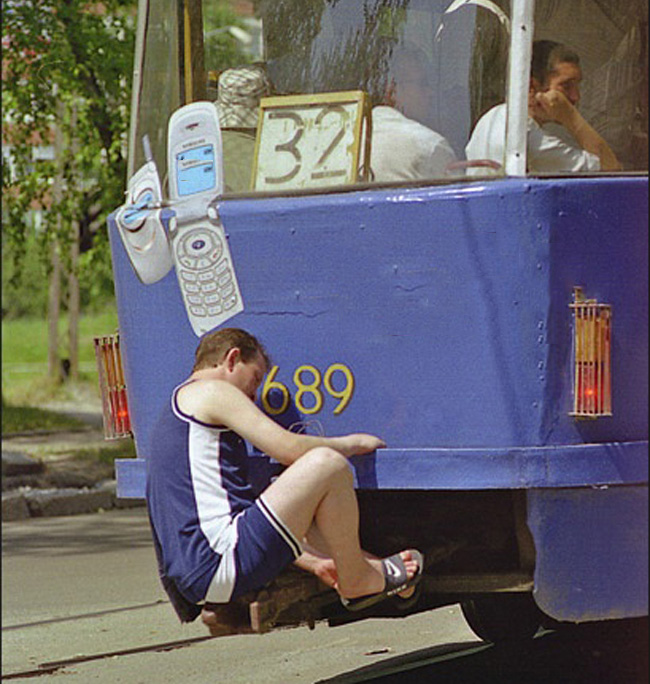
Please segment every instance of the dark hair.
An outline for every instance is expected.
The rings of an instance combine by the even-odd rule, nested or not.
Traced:
[[[271,366],[271,361],[263,345],[251,334],[241,329],[233,328],[224,328],[207,334],[203,336],[196,350],[193,372],[206,368],[214,367],[222,362],[227,354],[231,349],[236,348],[240,350],[242,362],[250,362],[259,354],[263,360],[267,369]]]
[[[580,66],[580,59],[577,53],[563,44],[549,40],[537,40],[533,44],[531,71],[531,77],[535,78],[541,84],[545,84],[547,79],[553,72],[557,64],[566,62]]]

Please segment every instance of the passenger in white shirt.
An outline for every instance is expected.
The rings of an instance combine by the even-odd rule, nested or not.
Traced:
[[[564,45],[551,41],[536,41],[533,45],[533,55],[529,93],[529,110],[527,155],[529,172],[556,172],[613,171],[621,170],[621,166],[608,144],[582,117],[577,108],[580,98],[579,88],[582,76],[578,55]],[[502,165],[504,160],[506,121],[506,104],[501,104],[492,108],[477,122],[465,151],[468,160],[490,160]],[[474,169],[468,168],[468,175],[486,175],[485,166]]]
[[[447,167],[457,159],[448,141],[442,136],[421,123],[428,116],[431,100],[431,87],[426,76],[422,56],[414,49],[399,55],[394,71],[394,77],[385,104],[374,107],[372,113],[371,168],[375,182],[406,181],[444,177]]]

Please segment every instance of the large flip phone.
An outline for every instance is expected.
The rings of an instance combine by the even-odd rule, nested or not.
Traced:
[[[131,178],[128,185],[126,202],[119,210],[116,216],[116,223],[125,248],[135,272],[144,284],[152,284],[164,277],[170,270],[173,265],[168,237],[161,218],[162,189],[156,165],[152,156],[147,136],[143,140],[146,162]]]
[[[190,323],[195,333],[200,336],[216,327],[242,310],[243,305],[225,233],[215,208],[209,206],[223,191],[222,141],[217,112],[213,104],[208,102],[195,102],[180,108],[170,118],[168,133],[168,169],[169,197],[176,215],[170,232],[172,257],[175,263],[178,280]]]

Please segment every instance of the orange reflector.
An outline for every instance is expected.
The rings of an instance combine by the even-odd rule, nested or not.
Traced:
[[[125,384],[121,360],[119,341],[119,332],[114,335],[94,338],[95,352],[102,400],[104,433],[105,439],[116,439],[132,436]]]
[[[594,299],[584,299],[581,287],[574,287],[574,301],[570,306],[573,310],[574,338],[573,342],[574,354],[574,406],[571,415],[578,417],[612,416],[611,397],[611,336],[612,306],[605,304],[600,304]]]

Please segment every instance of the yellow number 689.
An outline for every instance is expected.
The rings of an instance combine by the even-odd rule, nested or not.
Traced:
[[[340,401],[333,411],[336,416],[347,407],[353,395],[355,383],[353,374],[345,364],[335,363],[328,367],[323,376],[315,366],[307,364],[297,368],[293,374],[293,381],[296,387],[295,403],[296,407],[300,412],[308,415],[317,413],[322,410],[324,401],[321,389],[321,383],[329,395]],[[267,376],[262,391],[262,403],[265,411],[271,415],[278,415],[287,410],[290,402],[290,393],[286,386],[275,379],[279,370],[279,366],[273,366]],[[271,406],[268,396],[272,390],[279,391],[282,400],[279,407]],[[345,382],[341,389],[336,389],[333,383],[333,376],[338,372],[344,376]],[[314,398],[307,407],[303,400],[306,395],[310,395]],[[309,375],[309,381],[304,380]]]

